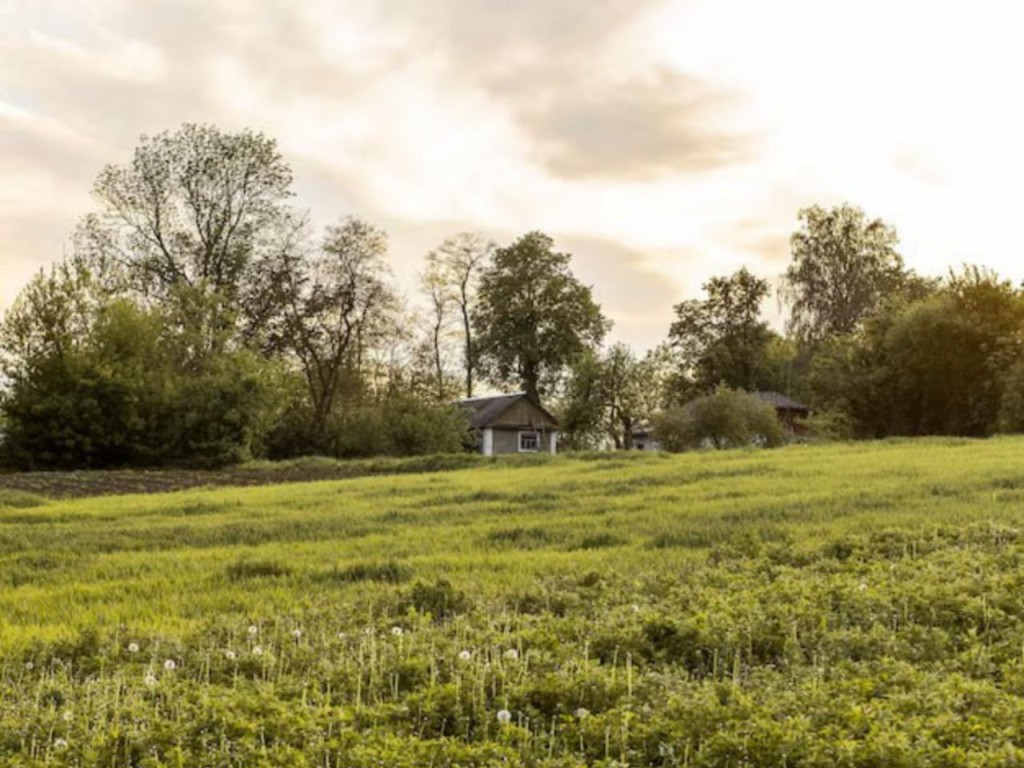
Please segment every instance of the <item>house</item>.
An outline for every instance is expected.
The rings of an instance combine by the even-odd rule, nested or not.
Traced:
[[[810,408],[780,393],[771,391],[757,391],[750,394],[774,408],[779,419],[788,432],[799,433],[803,431],[802,421],[807,419],[811,413]]]
[[[479,437],[479,449],[484,456],[513,453],[557,453],[558,421],[536,401],[525,393],[521,393],[472,398],[455,403],[466,412],[471,428]]]
[[[632,430],[632,448],[636,450],[647,451],[657,451],[661,449],[661,445],[653,434],[651,427],[647,426],[641,426]]]

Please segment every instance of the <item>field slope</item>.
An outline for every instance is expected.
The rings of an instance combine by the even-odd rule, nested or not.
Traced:
[[[1024,762],[1024,439],[915,441],[665,457],[636,454],[489,465],[452,472],[48,502],[13,490],[0,492],[0,765],[106,766],[677,766],[1010,766]]]

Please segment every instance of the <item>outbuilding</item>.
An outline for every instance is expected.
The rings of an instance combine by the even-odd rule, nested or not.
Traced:
[[[511,394],[471,398],[456,403],[467,414],[471,428],[477,436],[479,449],[484,456],[514,453],[556,453],[558,441],[558,422],[541,404],[523,392]]]

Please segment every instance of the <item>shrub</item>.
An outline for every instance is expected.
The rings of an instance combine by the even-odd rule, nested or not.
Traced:
[[[665,450],[676,451],[706,447],[721,449],[753,445],[772,447],[782,444],[785,439],[785,432],[772,407],[750,394],[721,387],[713,394],[699,398],[680,408],[666,409],[654,419],[654,434]]]

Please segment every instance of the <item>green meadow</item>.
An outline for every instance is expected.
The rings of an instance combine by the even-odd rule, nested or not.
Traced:
[[[1024,439],[924,440],[679,455],[603,454],[498,461],[455,471],[56,501],[19,491],[0,491],[0,766],[23,766],[566,766],[1015,766],[1024,761]]]

